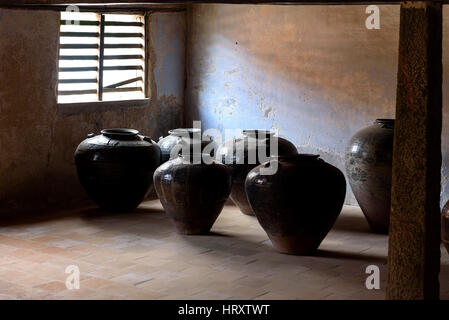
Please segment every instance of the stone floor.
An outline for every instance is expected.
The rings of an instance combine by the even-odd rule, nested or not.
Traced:
[[[60,218],[30,219],[19,222],[13,221],[0,225],[0,299],[383,299],[385,294],[387,237],[370,233],[360,210],[355,207],[345,207],[336,224],[322,244],[316,256],[290,256],[275,252],[265,234],[254,218],[242,215],[235,206],[226,206],[215,225],[212,234],[204,236],[180,236],[175,233],[170,221],[164,213],[158,201],[148,201],[133,214],[105,215],[92,208],[67,212]],[[449,299],[449,256],[442,247],[441,286],[441,298]],[[365,270],[368,265],[377,265],[380,269],[380,290],[367,290],[365,286],[366,275]],[[65,270],[68,265],[76,265],[80,271],[80,289],[68,290],[65,284],[67,276]]]

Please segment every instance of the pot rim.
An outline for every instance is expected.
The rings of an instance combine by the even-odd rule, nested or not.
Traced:
[[[396,119],[384,118],[378,118],[380,119],[376,119],[374,123],[379,125],[383,128],[387,128],[392,129],[394,128],[395,120]]]
[[[139,134],[139,131],[135,129],[123,128],[107,128],[102,130],[101,129],[101,134],[107,137],[117,139],[126,139],[133,138]]]
[[[289,159],[298,160],[316,160],[320,159],[320,155],[318,154],[299,153],[295,154],[292,154],[279,156],[275,157],[280,160],[291,160]]]
[[[175,128],[177,129],[172,129],[167,132],[171,135],[180,136],[185,136],[187,133],[190,137],[191,136],[195,133],[200,133],[201,131],[201,129],[197,128]]]
[[[267,137],[267,138],[275,135],[275,132],[271,130],[263,129],[243,129],[242,132],[244,136],[253,136],[257,137],[262,136]]]
[[[178,158],[183,158],[181,159],[187,160],[191,162],[194,159],[199,157],[202,161],[204,158],[208,158],[211,160],[216,160],[214,156],[212,156],[208,153],[202,152],[192,152],[194,153],[184,154],[178,154],[178,156],[172,159],[169,160],[172,160]]]

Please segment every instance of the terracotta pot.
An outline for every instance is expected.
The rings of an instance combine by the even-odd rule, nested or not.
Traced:
[[[346,191],[346,183],[343,173],[333,166],[320,159],[318,155],[298,154],[278,158],[270,161],[277,161],[278,171],[273,175],[261,175],[261,168],[269,166],[268,162],[261,165],[250,171],[246,179],[245,185],[248,199],[260,224],[266,232],[274,247],[282,253],[304,255],[313,254],[334,224],[342,208]]]
[[[442,210],[441,225],[441,235],[442,241],[448,253],[449,253],[449,200],[445,205]]]
[[[152,183],[152,177],[155,170],[160,165],[160,150],[157,144],[148,137],[139,135],[136,129],[103,129],[100,135],[89,134],[89,138],[80,143],[75,153],[75,159],[79,180],[90,198],[102,208],[108,211],[128,212],[134,210],[143,200]]]
[[[202,159],[200,154],[189,157],[180,154],[177,158],[170,160],[159,167],[154,174],[154,181],[155,189],[166,212],[172,220],[179,234],[203,234],[209,232],[220,213],[229,195],[231,188],[231,177],[229,169],[225,166],[215,161],[207,165]]]
[[[388,233],[391,196],[392,164],[393,148],[394,124],[394,119],[377,119],[374,124],[357,132],[351,139],[348,146],[346,154],[346,167],[349,183],[357,201],[367,220],[372,231],[379,233]]]
[[[201,130],[197,128],[179,128],[168,131],[168,136],[159,138],[158,144],[161,149],[161,164],[169,160],[173,150],[173,159],[184,150],[189,150],[190,154],[197,153],[202,153],[205,147],[208,146],[207,152],[213,156],[217,146],[212,137],[208,135],[201,135]]]
[[[263,147],[267,150],[264,156],[269,157],[275,155],[284,155],[297,154],[297,148],[288,140],[275,136],[274,132],[265,130],[243,130],[243,136],[228,141],[218,148],[217,152],[216,159],[225,164],[231,169],[232,179],[232,189],[230,197],[233,202],[238,206],[241,212],[247,215],[254,215],[253,211],[248,201],[245,190],[245,180],[248,172],[269,159],[259,159],[259,148]],[[270,150],[270,139],[277,139],[278,149],[278,153],[274,155],[274,150]]]

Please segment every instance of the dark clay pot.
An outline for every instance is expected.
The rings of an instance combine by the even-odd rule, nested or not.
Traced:
[[[137,130],[129,129],[106,129],[101,131],[101,135],[90,134],[88,139],[84,140],[77,148],[75,154],[75,159],[79,180],[87,192],[88,196],[102,208],[108,211],[121,212],[128,212],[134,210],[143,200],[152,183],[153,173],[160,163],[160,150],[157,144],[148,137],[140,136]]]
[[[372,231],[378,233],[388,233],[391,195],[392,164],[393,148],[394,124],[394,119],[377,119],[374,124],[357,132],[351,139],[348,146],[346,154],[346,168],[348,180],[355,197],[365,216]]]
[[[177,158],[170,160],[159,167],[154,174],[154,186],[160,200],[166,212],[172,220],[178,232],[182,234],[201,234],[208,233],[222,210],[231,190],[231,177],[229,169],[225,166],[215,161],[209,164],[203,162],[200,155],[195,155],[199,161],[192,161],[192,156],[179,155]]]
[[[449,254],[449,200],[445,205],[442,210],[441,225],[441,235],[442,241],[448,252]]]
[[[209,153],[213,156],[217,146],[212,137],[207,135],[201,135],[201,130],[197,128],[179,128],[168,131],[168,136],[159,138],[158,144],[161,149],[161,164],[169,160],[170,160],[172,149],[174,158],[184,150],[189,149],[190,154],[197,153],[202,153],[207,146],[207,153]]]
[[[259,165],[264,162],[268,159],[259,159],[258,154],[258,150],[261,146],[265,146],[267,151],[266,156],[271,156],[275,153],[270,149],[270,138],[277,139],[278,147],[278,155],[284,155],[297,154],[297,148],[288,140],[275,136],[273,132],[265,130],[243,130],[243,136],[228,141],[218,148],[216,158],[220,162],[225,164],[231,169],[232,179],[232,189],[230,197],[233,202],[237,205],[242,213],[253,216],[253,211],[248,201],[245,190],[245,180],[248,172]],[[253,159],[256,161],[250,161],[249,154],[258,155]],[[237,150],[242,150],[241,154]]]
[[[342,208],[346,192],[346,183],[343,173],[333,166],[320,159],[318,155],[297,154],[272,160],[277,162],[278,170],[274,175],[261,175],[261,168],[268,166],[268,162],[261,165],[250,171],[246,179],[245,185],[248,198],[258,220],[270,239],[274,247],[282,253],[304,255],[313,254],[334,224]]]

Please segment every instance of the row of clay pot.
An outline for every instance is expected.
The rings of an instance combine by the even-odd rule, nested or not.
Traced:
[[[220,213],[229,195],[245,213],[255,215],[277,249],[282,252],[297,254],[309,254],[315,251],[334,223],[343,206],[346,184],[343,174],[337,169],[321,160],[318,155],[298,154],[294,145],[285,139],[273,137],[273,133],[259,130],[245,130],[243,137],[234,139],[218,149],[216,157],[219,161],[203,161],[212,154],[191,153],[177,156],[172,151],[174,145],[204,143],[200,141],[181,142],[185,137],[176,137],[183,129],[173,130],[168,138],[160,139],[159,145],[147,137],[140,136],[137,131],[128,129],[107,129],[97,136],[91,136],[79,145],[75,157],[80,181],[91,198],[104,209],[114,211],[129,211],[135,208],[142,200],[150,185],[153,177],[155,189],[166,212],[173,221],[178,232],[185,234],[199,234],[208,232]],[[269,162],[248,164],[247,158],[254,149],[266,146]],[[274,157],[270,149],[270,140],[277,139],[279,153]],[[262,172],[271,166],[278,168],[273,175]],[[170,156],[168,161],[159,166],[165,154]],[[241,154],[235,151],[239,144],[245,151]]]
[[[245,182],[245,191],[252,210],[276,249],[281,252],[293,254],[310,254],[314,253],[335,222],[341,210],[344,201],[346,184],[343,174],[339,170],[323,161],[316,155],[298,154],[278,157],[266,163],[261,164],[250,171]],[[191,157],[181,155],[159,166],[154,175],[155,189],[166,212],[171,218],[178,232],[184,234],[201,234],[209,231],[220,213],[231,190],[231,172],[225,165],[215,162],[209,164],[192,162]],[[265,175],[260,172],[269,165],[277,165],[277,172],[272,175]]]
[[[206,135],[201,136],[200,130],[192,128],[180,128],[169,131],[169,136],[160,139],[158,143],[161,149],[162,157],[162,162],[168,161],[171,155],[181,152],[182,148],[189,148],[190,154],[194,153],[203,152],[210,153],[213,157],[216,149],[216,159],[222,163],[226,163],[227,167],[231,170],[232,180],[232,188],[230,196],[231,200],[235,203],[244,214],[250,215],[254,215],[245,192],[245,180],[249,171],[262,163],[257,157],[254,161],[249,161],[249,156],[258,154],[258,149],[262,147],[266,148],[266,156],[272,155],[269,141],[274,135],[273,131],[259,130],[243,130],[243,135],[228,141],[219,147],[210,136]],[[276,136],[278,155],[298,154],[296,147],[292,143],[285,139]],[[175,152],[172,151],[177,148]]]
[[[267,155],[271,155],[269,140],[274,137],[272,132],[260,130],[245,130],[242,136],[229,141],[218,148],[215,156],[213,152],[217,147],[210,136],[201,136],[200,129],[172,129],[169,136],[160,139],[157,144],[148,137],[140,136],[136,130],[128,129],[107,129],[97,136],[91,135],[78,146],[75,159],[80,180],[90,197],[101,207],[110,211],[132,211],[141,203],[153,181],[153,173],[163,163],[169,160],[174,148],[189,146],[190,155],[209,146],[210,154],[227,165],[222,167],[218,162],[211,166],[193,165],[184,157],[177,158],[167,166],[162,166],[161,170],[175,170],[177,182],[168,188],[167,180],[163,177],[169,177],[171,173],[165,173],[160,180],[158,175],[154,174],[156,190],[166,210],[173,219],[179,231],[183,233],[206,233],[212,226],[229,195],[233,202],[247,215],[255,214],[277,248],[283,251],[305,252],[304,250],[282,249],[280,238],[285,239],[286,235],[292,240],[292,244],[306,243],[310,241],[295,241],[291,230],[281,228],[277,225],[289,220],[287,211],[311,210],[305,203],[315,205],[320,199],[304,201],[301,207],[297,204],[289,204],[288,199],[297,200],[299,194],[306,194],[293,184],[277,185],[271,179],[280,178],[288,180],[290,176],[283,177],[283,166],[297,158],[292,168],[299,167],[301,162],[316,163],[305,159],[314,156],[298,155],[296,148],[290,141],[277,137],[279,158],[273,158],[281,170],[272,176],[265,176],[252,185],[250,171],[260,165],[260,160],[250,165],[247,156],[258,151],[251,149],[263,146],[268,150]],[[373,232],[387,233],[389,220],[394,119],[377,119],[373,125],[361,130],[351,138],[346,155],[346,166],[348,179],[354,194]],[[443,241],[448,247],[449,239],[449,205],[443,209],[442,232]],[[330,197],[323,186],[311,192],[324,199]],[[297,223],[289,222],[284,225],[298,229],[295,225],[304,226],[308,223],[297,221]],[[281,190],[284,185],[294,193],[279,201],[289,192]],[[341,188],[335,188],[332,193],[339,198]],[[181,219],[184,215],[191,225],[183,225]],[[268,187],[263,187],[261,192],[253,191],[268,182]],[[184,170],[188,170],[189,176],[178,175]],[[324,236],[328,231],[322,223]],[[313,233],[320,239],[319,233],[316,229]],[[202,206],[208,209],[206,213],[201,211]],[[213,175],[221,171],[220,178]],[[311,194],[304,199],[314,199]],[[238,153],[239,148],[243,149],[243,154]],[[230,179],[226,178],[225,172],[229,173]],[[323,219],[324,213],[317,216]],[[300,219],[300,215],[295,215],[296,219]],[[201,172],[206,174],[202,179]],[[192,176],[200,176],[196,180]],[[184,194],[180,190],[188,190]],[[270,209],[275,211],[267,214]],[[211,177],[216,180],[206,180]],[[192,212],[198,215],[192,217]],[[327,222],[331,227],[333,222]]]
[[[161,165],[154,174],[154,182],[156,191],[166,212],[173,220],[178,232],[186,234],[196,234],[208,232],[218,216],[229,193],[232,199],[244,214],[255,215],[270,238],[275,248],[284,253],[299,254],[311,254],[316,250],[333,225],[341,210],[345,195],[346,184],[343,174],[336,168],[326,163],[316,155],[298,154],[295,146],[285,139],[273,137],[273,133],[257,130],[244,130],[243,136],[227,142],[218,149],[216,157],[227,166],[216,162],[207,165],[202,161],[195,164],[192,160],[192,156],[180,156]],[[248,158],[251,154],[257,154],[259,150],[252,150],[262,147],[266,148],[267,155],[271,155],[270,142],[273,138],[278,140],[278,156],[273,157],[269,162],[249,164]],[[274,174],[263,174],[263,170],[271,166],[277,169]],[[192,154],[199,160],[210,155]],[[237,150],[244,150],[240,154]]]

